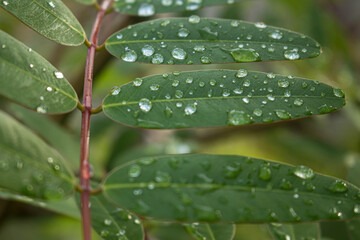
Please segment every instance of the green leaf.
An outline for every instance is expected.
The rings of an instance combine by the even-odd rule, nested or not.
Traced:
[[[43,201],[36,199],[34,199],[24,196],[11,193],[3,189],[0,189],[0,198],[3,199],[9,200],[13,200],[31,205],[49,210],[53,212],[57,213],[77,219],[81,219],[80,212],[77,206],[73,197],[62,200],[54,201]]]
[[[234,20],[214,19],[203,18],[199,19],[190,18],[160,19],[152,21],[140,23],[126,28],[112,35],[106,42],[106,48],[111,54],[128,62],[136,62],[160,64],[199,64],[220,63],[243,62],[269,61],[274,60],[293,60],[316,57],[320,54],[321,50],[318,43],[304,35],[287,30],[268,26],[262,23],[251,23]]]
[[[193,223],[191,224],[187,224],[186,223],[185,228],[190,235],[195,239],[198,240],[202,240],[206,239],[211,240],[230,240],[234,239],[236,228],[236,226],[232,224],[230,225],[211,224],[201,223],[202,224],[197,223]]]
[[[5,0],[0,2],[0,6],[10,13],[12,14],[25,24],[36,31],[40,34],[49,39],[64,45],[75,46],[82,44],[85,39],[85,33],[82,27],[76,18],[67,7],[63,4],[61,0],[54,0],[50,1],[46,0]]]
[[[317,240],[321,240],[321,233],[319,223],[315,223],[293,224],[280,224],[274,223],[269,225],[269,229],[273,236],[273,240],[284,240],[288,239],[295,240],[302,240],[306,239]]]
[[[197,222],[217,222],[238,223],[247,222],[251,223],[266,222],[295,222],[336,219],[348,219],[359,215],[353,209],[359,202],[359,189],[351,184],[335,178],[313,173],[312,169],[302,166],[294,167],[283,164],[247,157],[224,155],[175,155],[153,158],[143,158],[122,166],[113,171],[104,181],[104,195],[118,205],[142,216],[158,219]]]
[[[133,1],[119,0],[114,3],[115,10],[124,13],[133,15],[146,16],[151,16],[157,13],[175,12],[187,10],[192,11],[199,9],[206,6],[210,6],[224,4],[229,4],[242,1],[243,0],[232,0],[228,1],[224,0],[208,0],[204,1],[192,0],[183,1],[181,0],[179,5],[179,1],[169,0],[141,0]]]
[[[254,72],[249,72],[242,69],[238,71],[230,70],[218,70],[187,72],[150,76],[143,79],[138,79],[112,91],[103,101],[103,110],[108,117],[123,124],[137,127],[162,129],[169,128],[208,127],[214,126],[241,125],[255,123],[264,123],[306,117],[311,115],[328,113],[340,108],[345,104],[344,93],[340,90],[318,82],[299,78],[287,77],[279,75]]]
[[[80,144],[78,140],[66,129],[58,124],[49,117],[51,116],[44,115],[40,115],[34,112],[24,108],[18,105],[12,104],[11,107],[11,111],[14,116],[27,126],[33,130],[48,143],[53,147],[59,152],[60,152],[65,159],[69,164],[74,171],[77,171],[79,168]]]
[[[94,4],[95,2],[95,0],[75,0],[78,2],[88,5]]]
[[[139,218],[127,211],[114,206],[107,200],[101,195],[95,197],[91,197],[91,209],[92,225],[95,231],[105,240],[121,239],[142,240],[144,239],[144,231]]]
[[[32,132],[5,113],[0,112],[0,187],[13,193],[34,198],[50,200],[63,198],[73,192],[74,181],[74,177],[65,165],[61,156],[55,150],[51,148]]]
[[[24,106],[41,113],[55,114],[68,112],[72,110],[76,107],[78,100],[75,91],[61,73],[42,57],[37,53],[23,44],[0,30],[0,94]]]

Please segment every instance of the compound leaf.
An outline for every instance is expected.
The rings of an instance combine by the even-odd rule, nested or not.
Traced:
[[[60,72],[47,61],[37,53],[9,35],[0,30],[0,94],[24,106],[41,113],[57,114],[71,111],[76,107],[78,100],[76,93],[69,83]]]
[[[171,220],[193,222],[216,222],[237,223],[246,222],[250,223],[271,222],[295,222],[352,218],[358,216],[358,212],[354,211],[354,207],[359,203],[359,189],[351,184],[335,178],[313,173],[312,169],[302,166],[294,167],[286,165],[248,157],[223,155],[174,155],[159,157],[139,159],[124,165],[114,170],[104,181],[104,195],[118,205],[142,216],[164,220]]]
[[[49,39],[64,45],[73,46],[79,45],[83,43],[85,39],[85,33],[82,27],[76,18],[67,7],[63,4],[61,0],[5,0],[0,2],[0,6],[10,13],[12,14],[25,24],[36,31],[40,34]]]
[[[41,139],[28,129],[3,112],[0,112],[0,187],[13,193],[29,197],[48,200],[55,199],[61,199],[73,192],[74,184],[74,175],[69,171],[62,158],[56,151],[44,143]]]
[[[250,72],[243,69],[238,71],[232,70],[221,70],[199,71],[157,75],[134,80],[134,81],[112,91],[103,101],[103,109],[106,115],[114,120],[127,125],[145,128],[157,128],[161,129],[174,128],[207,127],[233,125],[241,125],[255,123],[264,123],[306,117],[311,115],[328,113],[340,108],[345,104],[344,93],[340,90],[315,81],[266,73]]]
[[[267,61],[276,60],[293,60],[316,57],[320,54],[321,50],[318,43],[304,35],[287,30],[268,26],[262,23],[252,23],[233,20],[200,18],[196,17],[189,18],[159,19],[130,26],[112,35],[106,42],[106,48],[111,54],[128,62],[136,62],[160,64],[199,64],[222,63]]]

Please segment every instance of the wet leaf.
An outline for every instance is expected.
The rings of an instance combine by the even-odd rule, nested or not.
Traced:
[[[241,1],[243,0],[232,0],[228,1],[220,0],[208,0],[204,1],[200,0],[189,0],[185,1],[181,0],[180,1],[170,0],[142,0],[132,1],[122,0],[118,0],[114,2],[114,7],[116,11],[132,15],[145,16],[151,16],[157,13],[174,12],[182,11],[186,10],[189,11],[193,11],[199,9],[203,7],[208,6],[223,4],[230,4]]]
[[[92,225],[95,231],[105,240],[121,239],[142,240],[144,239],[144,231],[140,219],[134,215],[125,210],[118,208],[114,206],[107,200],[101,195],[91,198],[91,205]]]
[[[2,0],[0,2],[0,6],[10,13],[12,14],[25,24],[36,31],[40,34],[49,39],[64,45],[74,46],[82,44],[85,39],[85,33],[81,25],[69,9],[63,4],[61,0]]]
[[[274,223],[269,225],[269,229],[272,235],[274,240],[287,240],[285,239],[298,240],[310,239],[313,240],[321,240],[321,233],[319,223],[315,223],[293,224],[280,224]]]
[[[221,224],[191,223],[193,224],[187,224],[186,223],[185,228],[187,231],[194,239],[199,240],[209,239],[210,240],[230,240],[234,239],[236,228],[236,226],[232,224],[227,225]]]
[[[345,103],[344,95],[342,91],[316,81],[265,73],[251,72],[242,69],[238,71],[230,70],[218,70],[187,72],[150,76],[142,79],[138,78],[131,82],[119,88],[115,88],[103,101],[103,109],[106,115],[117,122],[135,127],[164,129],[169,128],[180,128],[243,125],[255,123],[266,123],[305,117],[316,114],[325,114],[341,108]]]
[[[0,112],[0,187],[13,193],[34,198],[50,200],[53,199],[61,199],[73,192],[74,177],[65,164],[63,158],[53,149],[47,145],[31,131],[3,112]]]
[[[23,44],[0,30],[0,94],[26,107],[41,113],[55,114],[68,112],[72,110],[76,107],[78,101],[77,96],[73,88],[60,72],[42,57],[37,53]]]
[[[261,222],[295,222],[352,218],[358,215],[354,210],[354,206],[359,203],[359,189],[353,185],[344,181],[315,173],[309,168],[302,166],[294,167],[287,165],[248,157],[224,155],[175,155],[153,158],[143,158],[124,165],[113,171],[104,181],[104,195],[120,206],[143,216],[151,218],[192,222],[220,222],[239,223],[246,222],[250,223]]]
[[[106,42],[106,49],[115,56],[127,62],[136,62],[160,64],[199,64],[264,61],[279,60],[294,60],[317,57],[321,51],[319,44],[313,40],[301,34],[287,30],[268,26],[262,23],[252,23],[234,20],[198,18],[191,17],[187,18],[159,19],[130,26],[112,35]]]

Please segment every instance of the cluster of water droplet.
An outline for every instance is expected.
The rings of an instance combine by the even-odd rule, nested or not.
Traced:
[[[202,19],[194,14],[187,19],[161,19],[142,24],[131,26],[115,34],[107,43],[107,47],[110,52],[128,62],[142,62],[158,64],[204,64],[228,62],[247,62],[288,59],[289,60],[296,60],[302,58],[316,57],[320,52],[320,48],[317,43],[303,35],[298,34],[285,30],[279,30],[273,27],[269,27],[263,23],[250,23],[238,21],[207,19]]]

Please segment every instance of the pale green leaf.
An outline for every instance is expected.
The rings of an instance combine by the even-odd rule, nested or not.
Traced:
[[[252,222],[295,222],[340,219],[347,219],[359,216],[353,207],[360,203],[359,194],[359,189],[353,185],[342,180],[314,173],[311,169],[303,166],[293,167],[288,165],[247,157],[223,155],[173,155],[135,160],[116,169],[104,180],[104,195],[120,206],[143,216],[151,218],[192,222],[227,222],[231,223]]]
[[[317,114],[329,113],[342,107],[345,103],[344,93],[340,90],[318,82],[304,79],[257,72],[248,72],[242,69],[238,71],[232,70],[217,70],[186,72],[151,76],[136,80],[114,90],[103,100],[103,109],[105,114],[112,119],[120,123],[131,126],[147,128],[157,128],[161,129],[172,128],[207,127],[234,125],[242,125],[256,123],[266,123],[305,117]]]
[[[305,35],[279,28],[267,26],[262,23],[252,23],[235,20],[215,19],[200,18],[195,21],[191,18],[159,19],[130,26],[112,35],[106,42],[106,48],[111,54],[128,62],[136,62],[160,64],[206,64],[215,63],[248,62],[279,60],[294,60],[317,57],[321,51],[319,44]]]
[[[41,113],[55,114],[68,112],[74,109],[78,103],[78,99],[75,91],[69,83],[60,72],[47,61],[32,49],[27,47],[23,44],[0,30],[0,94],[26,107]]]
[[[82,44],[85,39],[85,33],[82,27],[76,18],[68,8],[63,4],[61,0],[51,0],[53,1],[45,0],[0,0],[0,6],[10,13],[12,14],[25,24],[36,31],[40,34],[49,39],[64,45],[74,46]]]
[[[37,136],[31,131],[3,112],[0,112],[0,187],[15,194],[41,199],[61,199],[73,192],[74,184],[74,177],[65,164],[63,158],[53,149],[47,145]]]
[[[176,12],[187,10],[188,11],[194,11],[206,6],[210,6],[222,4],[230,4],[241,1],[243,0],[203,0],[205,1],[199,0],[185,0],[187,1],[179,0],[138,0],[134,1],[122,0],[117,0],[114,4],[115,10],[124,13],[133,15],[146,16],[151,16],[157,13]]]

